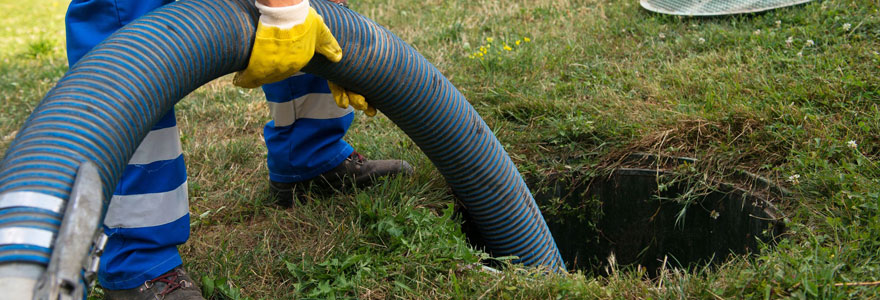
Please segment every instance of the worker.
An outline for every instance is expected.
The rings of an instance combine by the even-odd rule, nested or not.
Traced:
[[[347,179],[367,184],[379,176],[413,172],[410,164],[400,160],[367,160],[342,139],[354,117],[352,106],[372,116],[376,112],[361,96],[334,85],[321,78],[298,72],[317,53],[337,63],[344,54],[320,16],[310,6],[308,0],[257,0],[255,4],[261,13],[251,56],[246,69],[237,73],[232,81],[235,85],[247,88],[263,87],[273,118],[263,129],[268,152],[269,186],[277,202],[283,206],[290,206],[296,190],[308,184],[326,184],[345,189]],[[190,233],[187,191],[187,178],[175,115],[173,109],[156,123],[137,149],[126,167],[113,195],[105,218],[104,229],[109,238],[102,257],[98,278],[107,299],[204,299],[196,284],[183,268],[177,246],[187,241]],[[175,0],[72,0],[65,18],[68,62],[72,67],[91,49],[118,29],[150,11]],[[290,32],[303,32],[300,36],[290,37]]]

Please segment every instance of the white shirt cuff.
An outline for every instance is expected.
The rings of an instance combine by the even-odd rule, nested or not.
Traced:
[[[271,7],[263,5],[255,1],[255,5],[261,14],[259,22],[264,25],[278,27],[282,29],[289,29],[304,22],[309,12],[309,0],[304,0],[300,3],[292,6],[276,7]]]

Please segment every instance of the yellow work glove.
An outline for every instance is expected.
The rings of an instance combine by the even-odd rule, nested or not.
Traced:
[[[320,53],[333,62],[339,62],[342,57],[342,50],[324,22],[322,17],[309,5],[308,0],[304,0],[300,3],[292,6],[282,7],[268,7],[257,2],[256,6],[261,13],[251,54],[247,68],[242,71],[237,72],[233,80],[234,85],[246,88],[255,88],[264,84],[276,82],[285,79],[298,72],[311,60],[315,52]]]
[[[374,107],[370,106],[362,95],[349,91],[331,82],[328,82],[330,90],[334,98],[337,105],[341,108],[346,108],[350,105],[355,109],[363,111],[366,115],[371,117],[375,116],[377,111]]]

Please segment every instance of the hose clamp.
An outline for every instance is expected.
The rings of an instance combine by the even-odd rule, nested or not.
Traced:
[[[98,255],[102,252],[106,237],[99,232],[100,222],[104,208],[102,193],[102,183],[97,169],[93,163],[85,162],[80,165],[58,234],[46,272],[38,280],[35,291],[34,298],[40,300],[81,299],[94,278],[97,269],[98,259],[92,255]]]

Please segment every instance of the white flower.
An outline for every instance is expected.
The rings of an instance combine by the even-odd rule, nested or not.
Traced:
[[[666,37],[664,33],[659,33],[659,35],[658,35],[660,39],[665,39],[665,37]]]
[[[794,174],[790,176],[789,176],[787,181],[788,181],[795,185],[799,184],[799,180],[800,176],[799,174]]]
[[[789,45],[793,43],[793,37],[789,36],[791,37],[788,37],[785,41],[786,44]]]
[[[699,44],[700,43],[701,44],[705,43],[705,39],[701,37],[698,39]]]
[[[800,50],[799,53],[798,51],[796,55],[799,57],[802,57],[803,55],[803,54]]]
[[[776,26],[781,26],[781,22],[782,24],[781,20],[776,20],[775,23]]]
[[[851,26],[851,24],[850,23],[846,23],[842,25],[843,29],[843,30],[848,31],[850,30]]]
[[[814,41],[810,39],[809,38],[806,42],[806,46],[809,47],[813,46],[814,45],[815,45]]]
[[[761,34],[761,30],[759,29],[755,30],[754,33],[755,35],[759,35]]]
[[[849,140],[847,143],[847,147],[854,149],[856,149],[858,146],[857,142],[854,140]]]
[[[714,210],[713,209],[710,213],[710,217],[713,219],[717,219],[720,215],[720,213]]]

